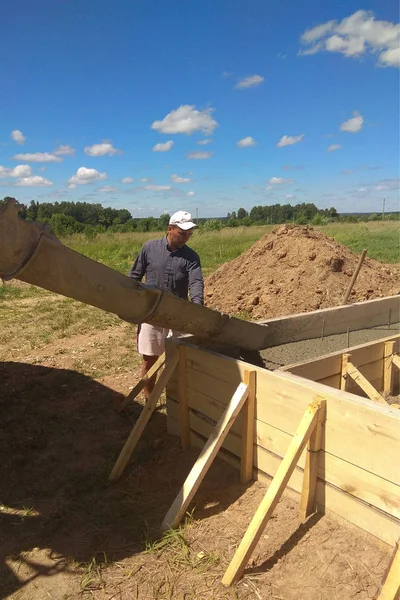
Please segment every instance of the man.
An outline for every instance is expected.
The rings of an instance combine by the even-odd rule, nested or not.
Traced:
[[[198,254],[186,245],[196,227],[189,212],[179,211],[170,216],[167,235],[163,238],[146,242],[143,246],[130,271],[129,276],[140,282],[146,275],[146,283],[188,300],[188,293],[192,302],[203,305],[204,301],[204,284],[200,261]],[[139,325],[138,332],[138,351],[143,357],[141,373],[143,377],[165,350],[165,339],[175,334],[171,330],[149,324],[144,323]],[[144,388],[144,394],[147,401],[154,387],[155,381],[154,376]]]

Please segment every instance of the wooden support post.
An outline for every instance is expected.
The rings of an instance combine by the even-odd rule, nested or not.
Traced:
[[[348,381],[347,364],[351,357],[351,354],[345,353],[342,356],[341,373],[340,388],[341,390],[346,391],[348,387]]]
[[[383,389],[384,393],[392,394],[393,388],[393,359],[395,341],[389,341],[384,343],[384,360]]]
[[[350,282],[342,302],[344,306],[347,302],[353,287],[358,275],[360,270],[366,254],[367,254],[367,249],[363,249],[362,253],[360,257],[355,271]]]
[[[119,478],[130,458],[150,418],[156,407],[159,398],[172,374],[175,369],[178,362],[178,353],[176,350],[169,358],[162,373],[157,381],[153,391],[150,396],[134,426],[110,474],[109,480],[113,481]]]
[[[186,346],[180,344],[178,348],[179,355],[178,372],[178,383],[179,405],[180,433],[182,450],[187,450],[190,446],[190,419],[188,397],[187,370],[187,357]]]
[[[241,455],[240,477],[241,483],[246,483],[252,480],[253,466],[254,434],[255,412],[256,390],[256,371],[252,371],[246,370],[244,374],[244,382],[248,387],[248,395],[247,400],[243,408],[242,448]]]
[[[236,390],[223,414],[208,439],[196,462],[191,470],[178,494],[166,515],[161,526],[162,531],[177,527],[206,474],[231,427],[245,402],[248,396],[248,386],[241,382]]]
[[[121,411],[132,401],[135,399],[138,394],[142,391],[146,384],[158,371],[165,363],[165,353],[163,353],[157,360],[153,366],[149,370],[141,379],[131,391],[125,399],[120,403],[118,410]]]
[[[397,542],[396,546],[390,567],[385,581],[380,594],[377,600],[399,600],[400,596],[400,553],[399,542]]]
[[[318,419],[320,407],[320,402],[315,401],[310,404],[305,412],[298,428],[294,435],[287,451],[279,466],[277,471],[246,532],[230,564],[223,577],[222,582],[225,586],[228,586],[241,577],[253,551],[258,542],[267,523],[284,490],[307,443],[314,429]]]
[[[353,380],[367,395],[370,399],[387,406],[387,404],[383,397],[351,362],[347,361],[347,373]]]
[[[307,450],[303,481],[300,504],[300,519],[303,521],[315,511],[315,494],[317,482],[318,466],[318,461],[321,450],[323,446],[324,431],[326,411],[326,400],[320,399],[320,409],[318,412],[318,420],[307,444]]]

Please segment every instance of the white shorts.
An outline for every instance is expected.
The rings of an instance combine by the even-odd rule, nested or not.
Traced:
[[[141,355],[152,356],[160,356],[165,350],[165,339],[171,337],[181,337],[182,333],[175,332],[170,329],[160,327],[145,323],[140,324],[137,341],[138,345],[138,351]]]

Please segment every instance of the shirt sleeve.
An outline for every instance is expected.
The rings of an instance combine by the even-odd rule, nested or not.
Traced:
[[[147,257],[146,250],[145,246],[143,246],[131,268],[128,276],[137,281],[141,281],[146,273],[147,263]]]
[[[197,259],[190,261],[188,265],[189,291],[191,301],[194,303],[204,305],[204,281],[199,256]]]

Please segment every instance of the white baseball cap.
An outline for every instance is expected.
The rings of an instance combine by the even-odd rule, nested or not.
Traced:
[[[169,221],[169,225],[175,225],[179,227],[183,230],[188,230],[198,226],[192,221],[192,215],[185,211],[178,211],[171,216]]]

